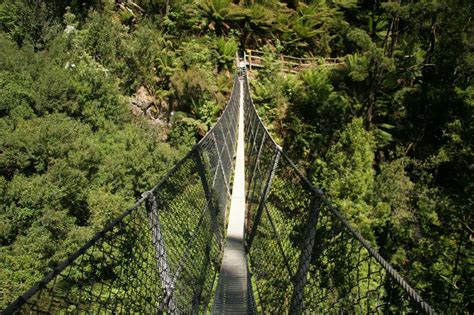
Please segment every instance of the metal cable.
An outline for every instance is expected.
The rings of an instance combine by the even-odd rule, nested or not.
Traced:
[[[245,76],[245,102],[247,177],[247,248],[249,259],[252,263],[252,276],[259,296],[257,300],[257,310],[272,313],[392,313],[406,313],[423,312],[434,315],[434,311],[420,296],[341,215],[319,189],[315,188],[281,149],[273,139],[260,118],[251,99],[248,80]],[[278,165],[273,166],[274,172],[269,190],[264,192],[263,188],[269,177],[268,168],[276,148],[282,152]],[[263,202],[266,211],[260,215],[258,204]]]
[[[240,85],[236,74],[230,99],[220,118],[205,136],[150,191],[144,193],[139,201],[99,232],[94,237],[4,310],[1,314],[24,313],[56,313],[60,312],[75,313],[83,312],[100,313],[155,313],[159,311],[170,313],[201,313],[206,311],[212,295],[212,288],[220,267],[221,251],[225,228],[225,215],[228,199],[230,179],[236,145]]]
[[[243,75],[245,91],[241,91],[236,75],[230,100],[216,124],[182,160],[132,207],[118,217],[29,290],[6,308],[3,313],[109,312],[124,313],[202,313],[208,311],[213,286],[219,269],[224,236],[227,204],[230,191],[231,173],[237,140],[238,103],[240,94],[244,92],[244,107],[247,203],[246,212],[246,243],[252,279],[257,297],[250,296],[251,312],[280,313],[406,313],[423,312],[434,315],[434,311],[416,292],[347,221],[323,194],[321,190],[315,188],[275,142],[262,122],[252,102],[247,77]]]

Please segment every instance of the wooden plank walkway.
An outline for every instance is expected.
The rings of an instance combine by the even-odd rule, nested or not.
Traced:
[[[237,149],[232,195],[226,239],[224,249],[224,255],[214,302],[212,309],[212,314],[245,314],[252,313],[249,298],[251,294],[248,290],[248,274],[244,241],[245,199],[245,164],[244,141],[244,122],[243,103],[244,98],[243,79],[240,82],[240,98],[239,121]]]

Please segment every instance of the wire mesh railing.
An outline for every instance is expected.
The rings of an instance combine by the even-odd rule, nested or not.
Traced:
[[[423,312],[433,314],[433,310],[340,214],[325,197],[322,192],[314,188],[271,137],[258,115],[251,99],[249,85],[244,82],[247,204],[246,227],[246,244],[251,275],[258,312],[265,313],[359,313],[412,313]]]
[[[240,93],[244,93],[247,210],[246,221],[246,245],[252,282],[249,290],[254,293],[257,313],[435,313],[432,309],[341,215],[321,193],[298,170],[271,137],[254,108],[250,95],[247,79],[244,73],[244,91],[240,91],[240,85],[236,76],[230,100],[218,122],[194,148],[151,190],[144,193],[138,202],[94,236],[91,240],[5,309],[2,313],[74,313],[82,312],[101,313],[105,312],[122,313],[201,313],[208,312],[213,288],[220,264],[234,152],[236,148],[239,101]]]
[[[236,147],[240,86],[237,74],[228,105],[214,127],[204,137],[154,188],[144,193],[138,202],[98,233],[91,240],[4,310],[3,314],[20,313],[74,313],[79,312],[102,313],[154,313],[161,311],[168,313],[202,313],[208,308],[215,279],[220,268],[221,250],[224,237],[225,220],[234,154]]]

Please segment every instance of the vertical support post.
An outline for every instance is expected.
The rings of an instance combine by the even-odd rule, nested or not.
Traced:
[[[255,175],[257,168],[258,162],[260,158],[261,153],[265,140],[266,136],[265,132],[262,137],[260,145],[258,151],[257,156],[254,163],[252,173],[250,180],[248,184],[247,194],[246,198],[248,199],[255,176]]]
[[[251,72],[252,68],[252,52],[249,48],[247,51],[248,51],[249,61],[249,69]]]
[[[226,123],[222,125],[221,131],[225,138],[229,140],[229,143],[228,148],[230,148],[229,151],[230,161],[232,161],[234,150],[234,144],[235,139],[232,138],[231,134],[233,133],[233,129],[234,129],[233,125],[231,122],[227,121]],[[227,126],[226,131],[225,133],[224,130],[223,130],[225,126]],[[231,114],[229,111],[229,116],[231,116]],[[227,145],[227,141],[226,139],[226,143]]]
[[[250,144],[250,148],[254,148],[252,146],[252,143],[255,141],[251,140],[255,137],[255,133],[258,132],[258,128],[259,126],[257,118],[254,119],[255,116],[251,115],[249,119],[250,120],[249,123],[250,126],[248,130],[250,130],[250,132],[248,134],[248,141]],[[257,129],[255,129],[254,122],[258,124],[257,127]]]
[[[217,177],[220,167],[220,164],[218,160],[216,165],[211,185],[211,189],[214,189],[215,184]]]
[[[213,199],[212,192],[207,179],[204,163],[203,162],[199,150],[196,150],[194,158],[196,162],[198,173],[201,179],[202,184],[206,199],[207,205],[209,212],[211,225],[211,229],[215,232],[216,238],[218,244],[220,250],[223,244],[222,239],[218,226],[217,218],[218,212],[217,214],[215,203],[214,205]]]
[[[307,273],[312,257],[316,234],[316,227],[320,212],[321,204],[320,198],[323,193],[318,191],[315,194],[312,201],[311,213],[306,228],[306,235],[301,254],[298,269],[294,279],[294,290],[291,302],[290,309],[290,314],[302,314],[304,305],[304,288],[307,278]]]
[[[221,233],[217,219],[219,210],[213,198],[214,185],[214,181],[219,169],[220,159],[216,166],[216,170],[213,176],[213,182],[210,187],[206,174],[206,170],[199,150],[195,150],[194,159],[196,163],[199,176],[201,180],[206,199],[211,225],[211,233],[214,232],[219,250],[222,250],[223,244],[223,232]],[[200,278],[203,282],[209,269],[212,236],[211,235],[206,244],[205,251],[206,263],[204,263],[200,271]],[[203,288],[202,286],[194,293],[192,307],[193,313],[198,313],[199,309],[199,303]]]
[[[223,141],[224,143],[225,151],[227,152],[228,160],[231,164],[232,158],[232,156],[230,152],[229,148],[227,144],[226,136],[223,130],[223,128],[219,128],[221,132]]]
[[[260,125],[258,121],[258,118],[255,114],[251,116],[256,118],[251,118],[250,125],[250,130],[247,143],[246,145],[248,149],[246,149],[246,155],[248,156],[246,164],[250,167],[252,160],[251,156],[252,158],[255,148],[255,144],[256,138],[258,135],[258,133]],[[247,167],[246,170],[246,178],[248,178],[247,175],[251,168]],[[253,123],[255,121],[256,125],[257,123],[256,129]]]
[[[284,59],[283,54],[280,54],[281,69],[282,74],[284,71]]]
[[[245,124],[248,125],[248,128],[246,128],[245,133],[245,139],[248,140],[250,139],[251,134],[253,130],[253,126],[252,121],[253,123],[252,117],[250,114],[250,112],[251,110],[247,108],[248,106],[246,101],[244,105],[245,107]],[[247,131],[248,130],[250,131]]]
[[[177,306],[173,296],[174,286],[167,261],[167,256],[161,231],[158,212],[158,204],[152,191],[147,191],[142,196],[147,198],[146,203],[146,209],[148,216],[150,229],[152,233],[152,241],[155,248],[155,255],[157,266],[164,295],[163,303],[159,307],[159,312],[166,312],[172,314],[178,313]]]
[[[228,196],[230,196],[230,190],[229,183],[227,180],[226,174],[224,169],[222,161],[221,156],[217,142],[216,138],[214,133],[212,133],[213,140],[214,144],[218,157],[218,164],[220,167],[223,175],[224,181],[226,188]]]
[[[258,118],[256,118],[257,126],[256,131],[255,129],[255,134],[251,136],[254,138],[251,140],[251,153],[253,153],[256,143],[256,141],[258,134],[260,126],[260,124],[258,120]]]
[[[230,125],[229,132],[229,136],[231,140],[232,145],[231,150],[234,155],[236,150],[237,144],[237,139],[236,135],[238,134],[238,127],[235,123],[236,119],[236,114],[234,109],[232,107],[232,111],[230,111],[229,115],[231,120]]]
[[[263,195],[261,197],[255,218],[254,223],[252,227],[251,233],[247,241],[247,249],[250,250],[253,240],[255,236],[258,225],[261,218],[265,203],[267,197],[271,186],[272,181],[277,169],[280,156],[281,156],[281,147],[278,146],[272,162],[272,166],[271,172],[267,180]]]

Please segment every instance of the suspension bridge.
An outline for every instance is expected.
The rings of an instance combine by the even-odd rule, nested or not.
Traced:
[[[325,196],[306,179],[269,134],[252,103],[245,64],[240,62],[230,99],[216,125],[156,185],[148,191],[129,209],[124,212],[4,310],[3,314],[24,313],[208,313],[222,314],[292,313],[436,313],[420,296],[343,217]]]

